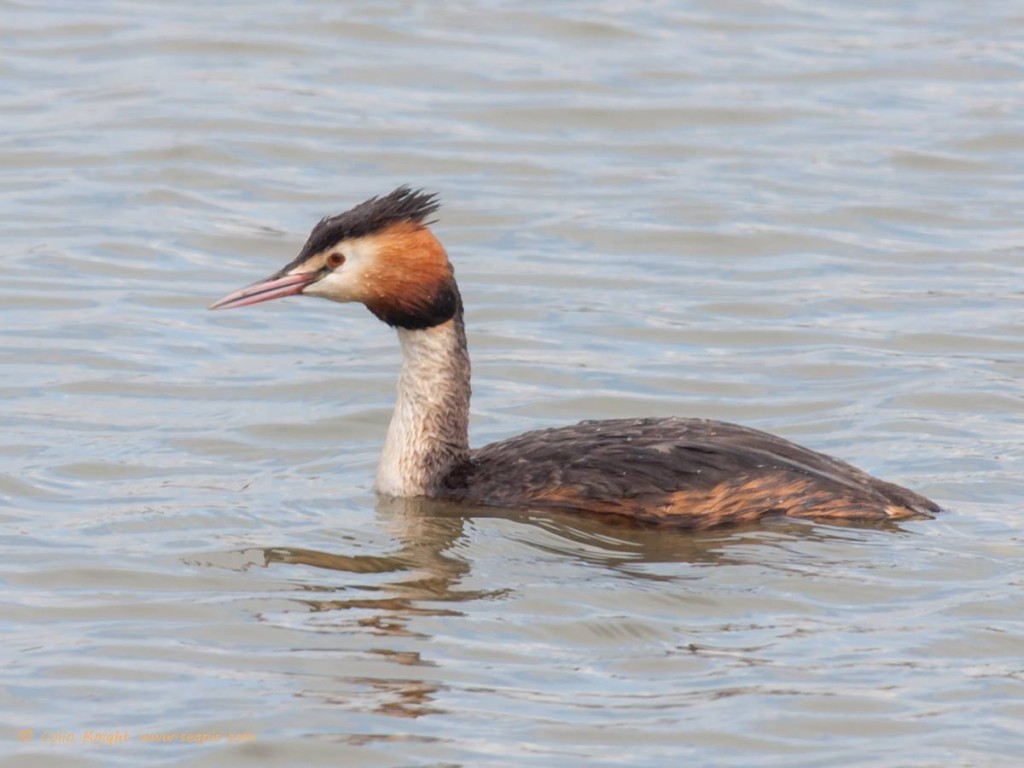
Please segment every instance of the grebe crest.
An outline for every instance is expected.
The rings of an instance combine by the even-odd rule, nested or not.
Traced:
[[[422,496],[476,504],[520,508],[575,510],[692,528],[751,522],[772,514],[827,520],[883,521],[932,515],[939,507],[924,496],[873,477],[851,465],[761,431],[719,421],[679,418],[605,420],[531,432],[470,451],[468,440],[470,369],[460,295],[446,251],[431,231],[429,219],[441,206],[436,196],[402,186],[388,195],[372,198],[345,212],[319,221],[296,258],[270,277],[230,294],[211,305],[211,309],[235,308],[296,294],[360,303],[397,331],[403,355],[395,407],[378,464],[376,487],[380,494],[399,497]]]

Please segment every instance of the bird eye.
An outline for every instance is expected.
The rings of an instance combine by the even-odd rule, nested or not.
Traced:
[[[327,264],[331,269],[335,269],[341,266],[345,262],[345,258],[344,254],[337,252],[333,252],[327,256]]]

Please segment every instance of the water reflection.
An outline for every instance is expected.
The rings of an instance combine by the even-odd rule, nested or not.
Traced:
[[[424,499],[379,499],[376,510],[379,519],[400,544],[388,555],[350,555],[286,546],[247,549],[203,558],[207,565],[243,570],[256,565],[298,565],[353,574],[395,574],[397,578],[385,586],[393,593],[389,598],[313,601],[309,606],[317,610],[376,607],[434,614],[448,612],[416,607],[415,601],[441,601],[453,603],[499,596],[506,590],[458,590],[457,585],[471,570],[472,562],[453,553],[467,539],[471,526],[489,518],[514,523],[508,539],[542,553],[564,557],[642,578],[662,579],[660,575],[631,570],[630,566],[646,564],[737,565],[750,563],[749,545],[778,547],[792,541],[823,542],[861,539],[863,530],[906,534],[907,529],[893,521],[858,523],[849,521],[826,525],[795,518],[770,518],[751,525],[706,531],[686,531],[671,527],[639,523],[631,519],[550,511],[539,512],[459,505]]]
[[[893,663],[876,651],[880,642],[896,641],[904,658],[916,658],[926,620],[954,594],[931,582],[932,564],[918,558],[944,521],[913,523],[884,530],[826,527],[802,521],[778,520],[753,528],[695,534],[663,529],[623,527],[602,519],[461,508],[419,500],[378,503],[377,520],[396,542],[387,554],[352,555],[283,546],[231,552],[236,568],[260,590],[269,578],[276,591],[255,607],[257,620],[280,632],[280,649],[294,673],[289,679],[296,697],[324,705],[347,723],[335,737],[352,745],[393,739],[397,729],[410,738],[438,737],[449,748],[462,737],[454,729],[482,703],[525,729],[540,718],[559,723],[571,734],[585,718],[595,733],[625,719],[661,731],[648,716],[707,718],[708,739],[725,744],[739,731],[717,725],[721,702],[727,702],[748,729],[772,732],[760,719],[764,711],[799,713],[808,707],[876,729],[888,710],[876,718],[857,709],[858,703],[890,695]],[[906,667],[915,684],[925,689],[943,684],[935,666]],[[387,719],[373,726],[348,726],[353,713],[369,713]],[[852,706],[836,695],[835,676],[858,697]],[[979,578],[969,560],[955,564],[962,578]],[[294,590],[282,608],[279,588]],[[836,665],[836,649],[854,648]]]
[[[255,607],[260,621],[288,630],[290,652],[304,649],[312,632],[317,646],[350,659],[336,668],[337,656],[324,656],[320,674],[307,677],[295,695],[356,710],[410,719],[451,712],[446,703],[459,695],[459,684],[482,653],[486,665],[507,662],[508,631],[527,647],[544,647],[552,630],[560,636],[560,647],[574,654],[604,653],[609,637],[636,649],[652,646],[673,657],[682,656],[685,669],[720,658],[747,663],[772,642],[770,629],[751,622],[732,643],[713,642],[704,624],[715,611],[714,583],[728,584],[726,572],[735,567],[738,599],[747,600],[750,567],[802,580],[816,568],[843,570],[880,532],[817,525],[801,520],[774,520],[754,527],[697,533],[636,525],[589,516],[464,507],[418,499],[378,501],[376,518],[397,543],[388,554],[364,555],[282,546],[209,553],[202,558],[205,565],[243,571],[261,567],[276,572],[275,584],[290,593],[282,610],[278,591]],[[627,583],[633,591],[646,581],[652,588],[646,608],[659,618],[624,620],[618,613],[594,616],[578,613],[581,602],[610,600],[608,588]],[[536,585],[502,565],[495,572],[492,545],[508,553],[508,563],[533,561],[549,606],[537,604]],[[290,571],[280,566],[303,566],[316,571]],[[503,605],[496,614],[485,603],[496,601]],[[816,558],[808,559],[806,548],[817,546]],[[466,587],[484,579],[487,589]],[[481,679],[476,685],[481,691],[489,685]]]

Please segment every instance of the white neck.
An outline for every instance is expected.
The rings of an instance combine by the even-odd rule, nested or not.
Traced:
[[[380,494],[398,497],[432,496],[450,469],[468,458],[468,425],[470,390],[470,366],[461,311],[453,319],[434,327],[422,330],[397,329],[403,355],[395,407],[378,466],[376,488]]]

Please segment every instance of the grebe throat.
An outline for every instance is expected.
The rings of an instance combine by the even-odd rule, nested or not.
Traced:
[[[396,402],[377,470],[376,488],[379,493],[396,497],[433,495],[450,469],[469,459],[468,424],[470,393],[470,366],[461,307],[449,321],[424,329],[397,328],[403,356],[398,382]]]

